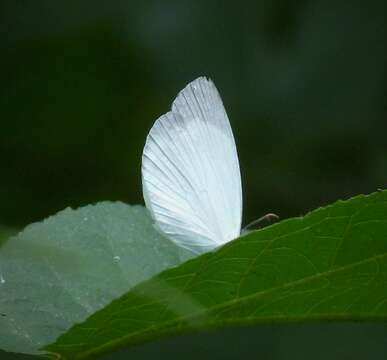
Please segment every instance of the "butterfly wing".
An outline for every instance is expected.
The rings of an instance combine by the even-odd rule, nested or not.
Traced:
[[[171,111],[163,115],[156,121],[147,138],[142,158],[142,172],[143,190],[145,202],[158,228],[177,244],[194,252],[199,253],[210,250],[240,235],[242,212],[242,194],[239,164],[235,143],[230,124],[218,91],[212,81],[200,77],[187,85],[178,95],[173,103]]]

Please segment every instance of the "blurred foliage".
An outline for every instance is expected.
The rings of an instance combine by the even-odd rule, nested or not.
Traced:
[[[321,324],[307,323],[303,324],[289,324],[285,326],[273,325],[222,330],[216,332],[210,331],[198,334],[194,334],[159,340],[152,343],[130,348],[102,358],[104,360],[115,360],[134,359],[138,360],[158,358],[162,354],[164,359],[179,359],[194,360],[199,358],[204,360],[211,359],[263,359],[280,360],[287,359],[308,360],[312,359],[319,360],[327,359],[334,360],[343,360],[364,359],[383,360],[387,355],[387,345],[385,341],[386,325],[369,323],[361,324],[352,323]]]
[[[237,140],[244,182],[245,222],[273,210],[283,217],[301,214],[314,207],[359,193],[368,193],[386,185],[386,89],[385,2],[381,0],[345,2],[268,0],[245,2],[242,7],[232,2],[175,0],[166,2],[118,1],[108,5],[91,2],[59,2],[39,1],[31,3],[3,2],[0,14],[1,51],[0,66],[0,159],[3,165],[0,187],[0,224],[22,225],[42,218],[67,206],[75,206],[106,199],[142,203],[140,172],[141,153],[147,132],[155,119],[168,110],[175,95],[186,83],[203,74],[213,78],[222,94]]]

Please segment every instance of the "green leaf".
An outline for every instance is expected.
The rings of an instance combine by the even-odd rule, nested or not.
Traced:
[[[215,252],[202,255],[140,284],[83,323],[75,326],[46,349],[69,359],[79,359],[88,358],[168,334],[174,334],[209,328],[217,328],[254,323],[285,323],[312,320],[387,320],[387,191],[366,196],[359,196],[347,201],[340,201],[330,206],[318,209],[301,218],[291,219],[249,234],[229,243]]]
[[[88,206],[76,210],[66,209],[40,223],[30,225],[22,232],[5,242],[0,249],[0,348],[9,351],[36,354],[40,348],[50,343],[74,324],[80,322],[118,297],[140,282],[145,280],[165,269],[181,263],[188,255],[184,253],[171,242],[158,234],[154,229],[146,210],[140,206],[131,207],[122,203],[103,202],[93,206]]]

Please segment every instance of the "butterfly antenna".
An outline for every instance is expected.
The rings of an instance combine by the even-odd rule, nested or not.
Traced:
[[[244,232],[250,228],[254,226],[256,226],[262,223],[263,222],[274,222],[280,219],[281,218],[277,215],[273,213],[269,213],[253,221],[247,225],[243,228],[242,232]]]

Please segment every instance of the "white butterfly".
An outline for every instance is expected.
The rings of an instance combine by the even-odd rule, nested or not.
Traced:
[[[196,253],[201,253],[215,248],[239,236],[241,231],[242,207],[242,190],[239,164],[235,142],[230,124],[220,96],[213,82],[201,76],[187,85],[178,95],[172,105],[172,110],[158,118],[147,137],[142,159],[142,178],[144,199],[157,228],[178,245]]]

